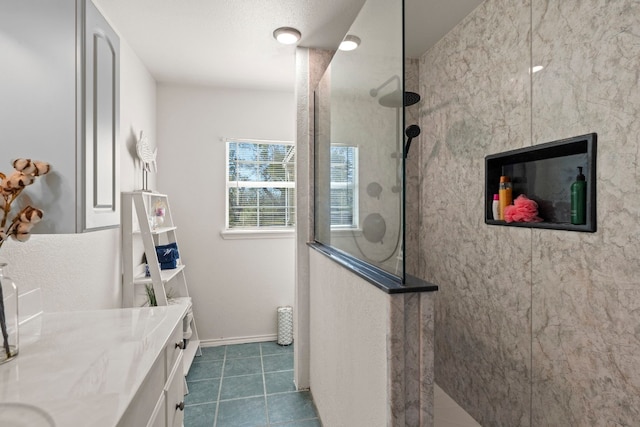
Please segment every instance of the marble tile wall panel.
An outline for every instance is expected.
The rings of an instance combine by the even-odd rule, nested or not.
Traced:
[[[389,314],[387,334],[388,390],[389,407],[387,425],[395,427],[405,426],[406,419],[405,400],[405,386],[406,382],[405,375],[405,294],[399,294],[397,295],[389,295]]]
[[[420,335],[420,346],[419,350],[420,362],[420,416],[421,426],[432,426],[434,422],[434,351],[435,347],[434,338],[434,300],[437,294],[435,293],[420,293],[420,311],[419,315]]]
[[[309,191],[297,191],[296,196],[296,222],[297,226],[296,237],[296,280],[294,322],[294,337],[296,344],[294,348],[295,380],[296,386],[300,389],[309,389],[309,303],[309,249],[305,243],[313,240],[314,186],[312,186],[314,165],[312,143],[314,136],[314,110],[313,93],[329,63],[334,52],[324,50],[301,48],[296,49],[296,87],[295,91],[296,99],[296,177],[298,188],[305,188]]]
[[[315,174],[316,167],[320,164],[330,164],[330,147],[332,135],[332,102],[331,98],[332,74],[329,67],[316,86],[313,100],[314,108],[314,127],[313,144],[309,149],[313,156],[313,169],[314,173],[309,179],[313,182],[314,198],[314,220],[313,240],[327,244],[336,244],[332,241],[330,204],[325,202],[331,198],[330,175],[322,173]]]
[[[530,364],[531,230],[484,225],[484,157],[489,154],[530,145],[530,1],[487,0],[420,59],[420,91],[424,100],[420,108],[421,146],[420,208],[421,212],[420,245],[420,276],[439,285],[435,313],[435,381],[483,425],[528,426],[530,418]]]
[[[420,303],[420,293],[408,293],[403,296],[404,300],[404,322],[405,326],[404,331],[405,340],[404,344],[405,364],[404,376],[405,378],[405,426],[411,426],[420,425],[420,421],[421,393],[420,395],[421,373],[420,344],[421,344]]]
[[[419,179],[420,171],[420,153],[421,137],[419,136],[412,141],[411,149],[405,163],[405,242],[404,259],[406,272],[417,277],[419,273],[419,247],[420,241],[419,237],[420,217],[420,183]],[[419,92],[419,60],[414,58],[405,60],[405,91]],[[419,124],[420,103],[405,108],[405,128],[412,124]]]
[[[546,230],[534,230],[532,243],[533,381],[532,425],[626,426],[637,425],[640,419],[640,262],[640,198],[637,187],[640,182],[639,156],[640,148],[640,96],[638,74],[640,67],[640,2],[628,0],[611,1],[581,0],[549,1],[533,0],[532,64],[546,67],[533,75],[532,97],[533,143],[539,143],[591,132],[598,133],[597,205],[598,231],[594,233],[574,233]]]
[[[433,425],[434,390],[433,373],[434,347],[434,324],[433,320],[434,304],[434,293],[409,293],[390,295],[389,323],[387,337],[387,348],[389,392],[389,419],[387,425],[393,427],[423,426],[428,427]]]

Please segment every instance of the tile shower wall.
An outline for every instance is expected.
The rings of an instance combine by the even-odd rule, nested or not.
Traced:
[[[532,108],[532,140],[534,144],[558,138],[594,132],[598,132],[597,201],[598,232],[593,234],[532,231],[533,392],[533,425],[638,425],[640,418],[640,244],[640,197],[637,187],[640,182],[639,156],[640,152],[640,96],[638,74],[640,67],[640,2],[628,0],[606,1],[585,0],[561,1],[535,1],[532,10],[532,64],[545,66],[544,70],[533,75]]]
[[[419,180],[420,172],[420,150],[414,147],[410,152],[405,161],[405,217],[404,246],[404,254],[405,272],[414,276],[418,276],[419,272],[419,247],[420,243],[419,234],[419,230],[420,206],[419,202],[420,196],[420,184]],[[419,61],[416,59],[405,59],[405,91],[419,92]],[[405,108],[405,128],[410,125],[419,123],[419,104]],[[418,142],[416,139],[412,144]]]
[[[483,425],[536,426],[563,425],[637,425],[640,413],[640,362],[640,261],[640,197],[637,192],[640,123],[637,119],[640,106],[637,71],[640,67],[640,44],[636,33],[640,25],[640,2],[628,0],[612,2],[589,0],[552,1],[532,0],[487,0],[420,59],[421,124],[421,173],[420,276],[441,286],[436,296],[436,382]],[[522,229],[484,225],[483,218],[484,155],[596,131],[598,135],[598,231],[592,234],[562,231]],[[542,65],[546,68],[532,75],[528,72],[531,65]]]
[[[421,258],[424,263],[421,277],[440,285],[436,298],[436,382],[482,424],[494,425],[493,419],[510,426],[529,425],[531,339],[530,333],[531,247],[529,230],[484,226],[483,211],[484,155],[530,144],[529,35],[529,1],[500,0],[486,2],[420,59],[420,85],[424,100],[421,110],[420,124],[423,131],[420,142],[422,166],[421,183]]]

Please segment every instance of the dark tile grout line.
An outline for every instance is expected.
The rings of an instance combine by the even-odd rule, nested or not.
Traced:
[[[270,427],[272,426],[274,427],[286,425],[290,425],[292,422],[296,422],[307,421],[319,420],[319,418],[317,417],[313,417],[311,418],[307,418],[289,421],[284,421],[273,424],[269,424]]]
[[[262,344],[259,345],[260,352],[260,356],[262,372],[263,391],[263,395],[265,404],[265,407],[266,423],[268,427],[270,425],[269,412],[267,394],[266,385],[266,381],[264,369],[264,363],[262,349]]]
[[[216,427],[217,423],[220,404],[220,400],[223,380],[224,374],[224,370],[226,363],[226,356],[227,348],[229,348],[225,346],[223,359],[221,371],[220,376],[218,393],[217,398],[215,403],[216,407],[214,416],[214,420],[213,427]]]
[[[220,376],[216,377],[204,378],[193,380],[188,380],[189,383],[193,383],[205,381],[208,381],[222,378],[222,373]],[[292,369],[285,369],[283,370],[263,372],[262,373],[263,377],[268,374],[273,374],[277,373],[290,372],[294,370]],[[253,374],[230,375],[226,375],[225,378],[231,378],[246,377],[251,376],[260,375],[259,373],[255,373]],[[224,363],[223,366],[224,368]]]
[[[271,396],[289,394],[300,393],[297,391],[287,391],[285,392],[281,392],[266,394],[261,394],[250,396],[241,397],[219,400],[225,402],[245,399],[258,397],[262,396],[266,398],[265,399]],[[208,403],[212,403],[214,402],[210,402]]]
[[[201,364],[224,361],[223,360],[225,359],[210,359],[212,360],[208,360],[194,361],[193,364]],[[247,359],[256,358],[254,359],[261,358],[261,360],[263,356],[247,356],[245,357],[235,357],[229,358],[234,360]],[[276,354],[268,354],[264,355],[264,357],[275,357],[284,356],[288,355],[288,351],[284,353]]]
[[[218,402],[226,402],[254,398],[262,396],[266,398],[269,396],[301,393],[307,390],[299,391],[295,390],[293,391],[288,391],[278,392],[266,394],[260,394],[247,396],[230,398],[226,399],[219,399],[215,401],[208,401],[188,404],[184,405],[188,407],[191,406],[199,406],[205,404],[210,404]]]

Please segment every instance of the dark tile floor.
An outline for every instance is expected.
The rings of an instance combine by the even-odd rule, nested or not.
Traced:
[[[187,378],[189,393],[185,398],[185,412],[184,427],[239,427],[276,426],[299,427],[321,427],[310,393],[306,391],[296,391],[293,380],[293,346],[284,347],[272,342],[265,342],[202,348],[203,356],[195,358]]]

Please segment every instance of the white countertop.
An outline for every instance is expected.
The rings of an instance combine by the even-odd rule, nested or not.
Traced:
[[[45,313],[21,326],[19,354],[15,359],[0,366],[0,403],[14,402],[33,405],[47,412],[53,419],[57,427],[85,425],[95,427],[115,427],[121,418],[151,367],[160,355],[172,332],[185,315],[186,305],[175,305],[163,307],[118,309],[80,312]]]

